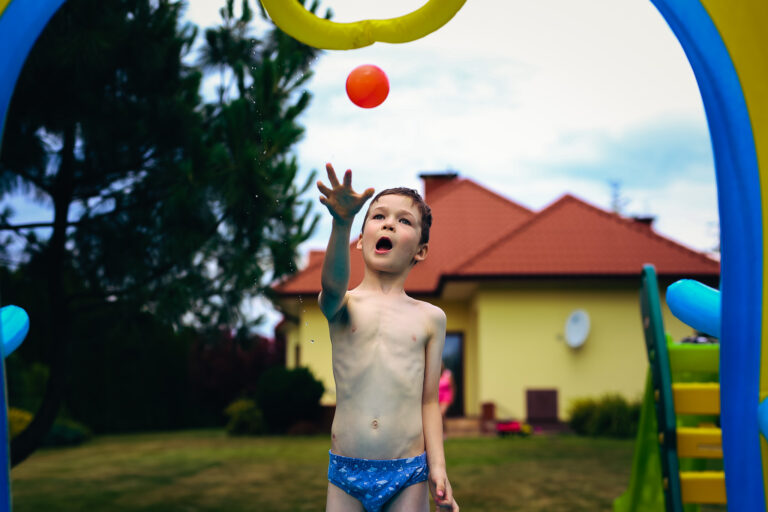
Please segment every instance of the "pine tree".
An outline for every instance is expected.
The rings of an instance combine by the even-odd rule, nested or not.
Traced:
[[[316,52],[271,29],[262,42],[249,35],[252,12],[244,1],[241,18],[235,19],[231,0],[225,5],[223,26],[208,32],[205,68],[214,63],[212,42],[224,50],[215,64],[236,78],[232,91],[205,105],[200,96],[201,68],[184,64],[195,40],[196,28],[179,22],[183,4],[169,0],[69,0],[50,22],[28,58],[12,99],[0,157],[0,191],[26,190],[53,208],[50,239],[40,241],[28,233],[25,248],[46,269],[48,285],[46,300],[50,318],[38,320],[55,327],[45,344],[50,372],[46,393],[31,425],[12,442],[12,464],[20,462],[36,449],[51,425],[66,394],[67,373],[71,370],[72,315],[118,301],[129,302],[176,326],[192,316],[200,326],[248,324],[241,310],[245,299],[264,292],[269,282],[293,271],[297,245],[308,237],[315,222],[300,197],[308,185],[296,187],[297,162],[290,152],[303,133],[296,119],[309,102],[310,94],[302,91]],[[12,226],[5,223],[0,230],[25,234],[40,225]],[[73,288],[66,282],[73,277],[83,283]]]

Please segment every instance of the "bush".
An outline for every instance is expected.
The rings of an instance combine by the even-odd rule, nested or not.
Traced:
[[[324,385],[313,376],[307,368],[288,369],[284,367],[273,367],[265,372],[259,380],[257,388],[257,401],[263,413],[268,430],[272,433],[284,433],[294,424],[299,421],[316,421],[321,413],[320,399],[324,391]]]
[[[622,438],[633,437],[637,432],[641,406],[639,402],[629,402],[619,394],[608,394],[598,400],[587,398],[574,401],[569,412],[570,419],[569,424],[572,430],[579,435],[617,437]]]
[[[132,304],[117,302],[77,317],[73,330],[73,338],[78,342],[72,344],[72,369],[69,376],[65,406],[72,416],[83,421],[97,433],[106,433],[183,428],[188,425],[187,418],[191,408],[187,385],[187,363],[191,334],[186,329],[175,332],[173,328],[148,313],[136,311]],[[220,415],[226,401],[216,412]]]
[[[257,335],[242,333],[233,334],[230,330],[212,330],[196,333],[189,349],[188,366],[189,393],[197,411],[214,421],[212,425],[223,425],[228,421],[223,413],[229,405],[241,397],[254,398],[258,387],[259,379],[268,368],[275,366],[284,366],[285,345],[278,340],[270,340]]]
[[[84,425],[74,420],[59,418],[54,423],[50,430],[46,435],[43,441],[43,446],[72,446],[81,444],[92,437],[92,432]],[[33,414],[27,411],[12,407],[8,409],[9,432],[11,440],[26,428],[33,418]]]
[[[44,439],[43,446],[72,446],[79,445],[92,438],[92,432],[84,425],[73,420],[63,419],[57,419],[54,424]]]
[[[573,401],[569,409],[569,426],[577,435],[589,435],[588,431],[590,427],[590,421],[593,416],[597,406],[596,400],[591,398],[582,398]]]
[[[38,362],[27,363],[17,351],[5,359],[8,403],[14,407],[26,411],[37,410],[40,404],[45,391],[49,375],[48,366]]]
[[[227,432],[231,435],[259,435],[265,433],[266,428],[262,412],[253,400],[247,399],[240,399],[231,403],[225,410],[225,414],[229,417],[229,421],[226,427]]]
[[[33,415],[28,411],[13,407],[9,407],[8,411],[9,433],[10,438],[12,439],[25,429],[27,425],[31,422]]]

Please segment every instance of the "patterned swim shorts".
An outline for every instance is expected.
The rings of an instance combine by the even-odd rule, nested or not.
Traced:
[[[359,500],[367,512],[379,512],[382,508],[393,496],[406,487],[426,480],[429,474],[425,452],[418,456],[401,459],[379,460],[354,458],[337,455],[329,451],[330,460],[328,471],[328,480],[351,496]]]

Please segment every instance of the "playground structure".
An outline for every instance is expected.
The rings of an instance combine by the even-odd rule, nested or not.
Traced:
[[[768,327],[764,312],[768,297],[766,282],[765,217],[768,210],[768,97],[763,90],[768,77],[768,33],[763,29],[768,23],[768,3],[763,0],[741,0],[738,4],[714,0],[651,0],[677,37],[689,60],[700,89],[709,125],[715,159],[721,233],[721,340],[719,357],[722,440],[725,491],[730,509],[740,512],[766,511],[764,459],[768,460],[765,441],[758,431],[758,405],[768,394]],[[0,0],[0,135],[15,83],[30,49],[50,18],[65,0]],[[424,36],[449,20],[463,6],[464,0],[445,0],[442,23],[427,26],[428,17],[422,9],[409,15],[411,33],[401,35],[401,43]],[[331,38],[342,37],[352,28],[325,24],[313,15],[302,11],[300,31],[320,31]],[[7,463],[0,489],[0,511],[10,510]],[[378,31],[399,31],[396,19],[374,24],[361,22],[353,28],[376,26]],[[263,0],[264,7],[278,6],[278,10],[298,7],[293,0]],[[436,9],[439,0],[431,0],[423,8]],[[386,40],[377,31],[373,39]],[[356,42],[345,47],[352,48],[361,46]],[[7,443],[3,443],[5,456],[7,460]],[[289,34],[296,27],[285,27]],[[0,411],[8,406],[3,400]]]
[[[726,504],[725,474],[720,467],[715,470],[707,470],[707,460],[723,459],[722,430],[716,425],[720,411],[720,386],[718,382],[719,358],[719,345],[674,343],[665,333],[656,273],[653,265],[646,265],[642,270],[640,301],[649,367],[632,467],[632,475],[628,491],[614,502],[614,512],[638,512],[662,510],[669,512],[684,512],[686,505],[711,504]],[[670,304],[670,290],[674,296],[676,284],[686,286],[691,283],[678,282],[668,288],[666,303]],[[700,311],[710,317],[720,317],[720,308]],[[682,298],[700,299],[694,292]],[[712,294],[709,290],[699,289],[699,293]],[[709,305],[719,305],[718,301],[710,301]]]
[[[25,310],[16,306],[11,305],[0,308],[0,378],[3,386],[2,393],[4,403],[0,409],[0,434],[8,440],[8,425],[5,384],[5,374],[4,359],[14,351],[24,340],[29,330],[29,318]],[[9,457],[8,442],[0,443],[0,456],[5,462],[0,464],[0,510],[10,510],[11,504],[10,488],[8,483],[10,478],[8,461]]]

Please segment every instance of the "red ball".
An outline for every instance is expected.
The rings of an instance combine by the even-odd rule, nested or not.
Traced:
[[[383,70],[374,65],[362,65],[355,68],[349,75],[346,82],[346,89],[348,96],[353,103],[363,108],[372,108],[378,106],[387,98],[389,91],[389,82],[387,77]]]

